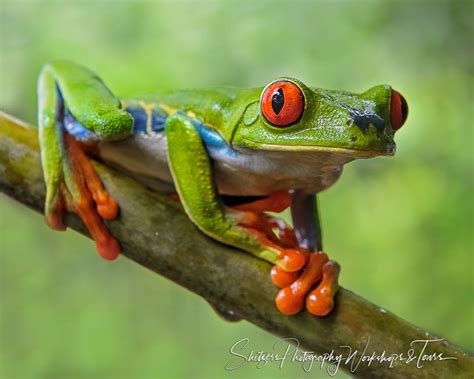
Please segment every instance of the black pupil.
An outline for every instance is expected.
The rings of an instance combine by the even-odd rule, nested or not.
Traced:
[[[273,93],[272,100],[272,108],[275,114],[278,115],[282,109],[284,104],[284,97],[283,90],[280,88]]]
[[[406,101],[403,96],[400,96],[401,104],[402,118],[403,116],[403,122],[405,122],[407,118],[408,114],[408,106]]]

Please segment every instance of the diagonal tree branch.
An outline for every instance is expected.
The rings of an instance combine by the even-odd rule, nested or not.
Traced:
[[[123,254],[132,260],[170,279],[203,297],[218,308],[230,310],[236,315],[278,336],[296,338],[301,347],[319,354],[333,352],[346,358],[349,353],[348,346],[360,353],[346,364],[342,360],[341,367],[349,372],[357,366],[353,375],[364,377],[398,378],[402,377],[419,378],[474,378],[474,361],[473,356],[446,342],[430,342],[424,350],[425,355],[435,354],[456,358],[449,360],[424,361],[422,369],[415,366],[424,343],[409,344],[415,340],[430,340],[436,337],[416,327],[345,289],[341,288],[336,298],[336,310],[326,317],[318,318],[304,312],[294,317],[286,317],[277,311],[273,302],[277,290],[271,282],[269,275],[270,265],[236,249],[217,243],[199,232],[182,211],[179,205],[163,196],[147,189],[136,181],[98,163],[96,167],[105,185],[118,201],[122,212],[118,220],[107,223],[111,231],[120,241],[124,250]],[[45,193],[40,162],[37,130],[7,115],[0,112],[0,190],[13,198],[37,211],[42,212]],[[358,363],[362,352],[390,355],[403,353],[405,357],[413,346],[415,359],[409,363],[401,360],[394,361],[391,369],[389,362]],[[87,235],[84,227],[79,219],[73,215],[67,215],[66,220],[68,227]]]

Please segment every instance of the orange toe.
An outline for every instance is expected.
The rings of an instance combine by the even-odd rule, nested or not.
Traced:
[[[47,225],[53,229],[58,231],[62,231],[66,230],[66,226],[63,222],[63,217],[65,209],[65,202],[60,190],[60,193],[56,196],[56,200],[52,210],[45,209],[45,221]]]
[[[320,291],[315,290],[309,294],[306,300],[306,307],[308,311],[314,315],[319,316],[324,316],[330,313],[334,306],[334,301],[332,297],[324,292],[324,289]]]
[[[53,215],[45,216],[45,220],[47,225],[51,228],[58,231],[62,231],[66,230],[66,226],[64,224],[62,220],[62,216],[63,215],[59,216],[55,214]]]
[[[307,261],[307,255],[303,251],[295,249],[283,249],[280,258],[277,262],[277,265],[283,270],[289,272],[299,271],[303,268]]]
[[[101,217],[108,220],[112,220],[116,218],[118,214],[118,210],[119,210],[117,202],[112,198],[112,197],[108,196],[103,201],[99,202],[97,202],[97,211]]]
[[[304,303],[304,296],[297,295],[291,287],[285,287],[279,291],[275,300],[275,303],[279,311],[285,315],[290,316],[299,313],[303,309]]]
[[[325,316],[331,312],[334,306],[334,297],[338,289],[338,284],[337,280],[339,275],[340,267],[336,262],[331,260],[326,263],[323,267],[323,278],[317,288],[308,295],[306,299],[306,307],[309,312],[317,316]]]
[[[115,260],[120,254],[120,246],[118,242],[113,238],[109,238],[108,240],[99,242],[96,242],[96,247],[97,251],[103,259],[111,261],[111,260]]]
[[[289,272],[285,271],[278,266],[273,266],[271,270],[271,275],[272,281],[277,287],[282,288],[290,286],[291,284],[297,280],[300,273],[299,271]]]

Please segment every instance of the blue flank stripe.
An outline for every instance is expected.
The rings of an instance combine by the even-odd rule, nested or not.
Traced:
[[[209,154],[215,158],[216,156],[229,157],[234,157],[238,155],[237,151],[231,148],[231,147],[218,132],[208,127],[198,120],[198,119],[190,117],[185,113],[179,110],[178,113],[188,118],[193,124],[196,128],[200,135],[200,136],[204,143]]]
[[[137,105],[130,105],[123,110],[127,111],[133,118],[134,120],[134,128],[133,133],[136,134],[147,133],[147,114],[145,110],[141,106]],[[157,133],[163,131],[166,119],[168,116],[165,111],[159,108],[153,108],[151,115],[151,128],[153,132]]]
[[[70,112],[67,112],[64,117],[64,126],[68,133],[72,134],[77,140],[82,141],[87,141],[94,140],[98,139],[97,135],[85,127],[78,121],[75,118]]]
[[[154,108],[152,111],[152,130],[155,132],[159,132],[163,131],[165,126],[165,122],[168,116],[166,112],[160,108]]]
[[[126,111],[131,115],[134,120],[134,128],[133,133],[135,134],[146,133],[147,131],[147,115],[145,111],[142,107],[136,105],[132,105],[124,109]]]
[[[238,154],[223,138],[218,132],[212,129],[207,127],[203,124],[193,119],[193,122],[197,129],[210,155],[214,156],[221,156],[234,157]]]

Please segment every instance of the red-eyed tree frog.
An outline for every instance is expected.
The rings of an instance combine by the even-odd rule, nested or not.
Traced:
[[[270,276],[279,289],[275,306],[286,315],[296,314],[305,308],[314,315],[324,316],[333,309],[340,266],[323,252],[316,195],[333,184],[341,174],[343,165],[355,159],[395,154],[394,133],[406,122],[408,106],[402,95],[387,85],[376,86],[360,94],[309,87],[297,79],[282,77],[263,87],[246,89],[226,88],[179,91],[129,99],[117,99],[95,73],[70,61],[45,65],[38,80],[38,117],[42,164],[47,189],[45,217],[48,226],[58,230],[66,229],[61,218],[66,210],[76,212],[82,219],[96,243],[97,251],[104,259],[113,260],[120,254],[120,243],[109,233],[101,219],[116,219],[119,208],[115,200],[105,190],[89,159],[90,155],[140,178],[157,189],[179,198],[190,220],[203,232],[217,241],[240,248],[274,265]],[[280,212],[291,207],[292,227],[267,212]]]

